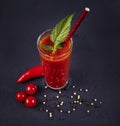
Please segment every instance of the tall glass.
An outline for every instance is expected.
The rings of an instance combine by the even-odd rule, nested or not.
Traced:
[[[50,43],[50,38],[51,30],[49,29],[44,32],[38,37],[37,44],[38,49],[44,70],[45,76],[45,81],[48,87],[52,88],[53,89],[60,89],[66,86],[68,82],[69,71],[70,65],[70,60],[72,49],[73,43],[72,39],[67,43],[66,47],[63,48],[58,50],[59,51],[56,51],[55,55],[51,55],[51,52],[50,51],[46,51],[42,49],[42,45],[46,43],[46,44]]]

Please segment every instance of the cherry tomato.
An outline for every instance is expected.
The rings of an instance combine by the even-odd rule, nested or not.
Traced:
[[[35,107],[37,103],[37,99],[33,96],[28,96],[25,100],[24,104],[26,105],[24,106],[31,108]]]
[[[26,85],[26,93],[30,95],[34,95],[37,91],[37,86],[35,84],[31,83],[31,84]]]
[[[26,93],[22,91],[20,91],[16,93],[16,100],[20,102],[21,102],[25,101],[26,97]]]

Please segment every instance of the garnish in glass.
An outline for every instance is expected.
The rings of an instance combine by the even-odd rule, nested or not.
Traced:
[[[64,43],[66,38],[70,31],[71,23],[72,19],[74,14],[70,14],[72,15],[67,16],[60,21],[55,27],[55,29],[54,27],[51,33],[50,38],[51,42],[55,43],[54,44],[53,46],[46,45],[42,45],[42,47],[43,49],[48,51],[52,51],[52,53],[54,53],[58,50],[56,49],[62,49],[62,43]]]

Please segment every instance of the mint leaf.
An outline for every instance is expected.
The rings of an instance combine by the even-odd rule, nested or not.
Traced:
[[[53,47],[51,46],[46,45],[42,45],[42,48],[47,51],[53,51]]]
[[[53,46],[43,45],[42,44],[42,48],[47,51],[53,51]],[[63,48],[61,44],[60,43],[57,47],[57,49],[62,49]]]
[[[60,43],[57,47],[57,49],[62,49],[63,47]]]
[[[52,31],[50,36],[50,40],[54,43],[53,52],[54,54],[57,49],[57,46],[65,41],[66,38],[70,30],[71,24],[72,19],[74,14],[70,14],[72,15],[67,16],[60,21],[55,27]]]

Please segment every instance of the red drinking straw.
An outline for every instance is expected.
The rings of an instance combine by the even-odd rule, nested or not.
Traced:
[[[72,28],[67,37],[65,41],[65,43],[68,42],[75,32],[78,27],[81,23],[82,21],[90,10],[87,6],[83,11],[82,13]]]

